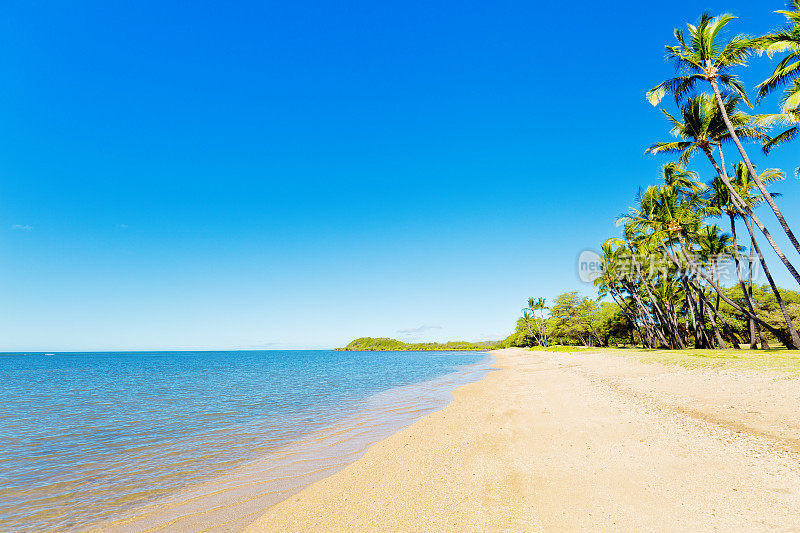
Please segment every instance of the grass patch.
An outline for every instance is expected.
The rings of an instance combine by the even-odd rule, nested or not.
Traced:
[[[667,365],[677,365],[689,368],[710,368],[752,370],[759,371],[773,371],[795,375],[800,375],[800,351],[791,351],[781,348],[766,350],[751,350],[746,345],[743,349],[705,350],[690,349],[682,350],[662,350],[631,347],[615,348],[593,348],[558,346],[547,350],[541,348],[537,349],[543,351],[568,352],[584,352],[605,353],[633,357],[644,363],[659,363]]]
[[[595,352],[601,349],[595,348],[575,346],[569,346],[555,345],[557,346],[543,347],[530,347],[529,350],[534,351],[557,352],[563,353],[570,352],[568,353],[577,352]]]

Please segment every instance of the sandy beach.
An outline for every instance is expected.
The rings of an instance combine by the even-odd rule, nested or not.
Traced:
[[[605,354],[533,352],[521,349],[495,350],[496,370],[480,381],[458,388],[451,404],[372,446],[359,460],[269,509],[248,527],[248,531],[516,531],[613,529],[706,531],[717,530],[800,530],[800,379],[785,374],[738,370],[693,369],[640,362],[632,358]]]

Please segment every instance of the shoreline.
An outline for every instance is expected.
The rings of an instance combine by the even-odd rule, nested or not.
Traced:
[[[395,351],[400,352],[485,352],[493,351],[492,349],[484,348],[458,348],[450,349],[438,348],[434,349],[416,348],[385,349],[357,349],[335,348],[332,351],[353,352],[391,352]]]
[[[433,379],[380,391],[361,401],[357,409],[330,425],[306,434],[297,440],[278,447],[260,457],[235,466],[229,471],[208,480],[196,482],[148,503],[126,511],[118,519],[85,525],[88,530],[105,532],[210,530],[215,531],[239,531],[267,509],[315,482],[339,471],[359,458],[371,445],[403,429],[426,415],[446,407],[452,400],[452,391],[465,383],[473,382],[488,373],[495,358],[487,352],[480,361],[455,367],[452,371]]]
[[[778,373],[692,369],[642,362],[609,354],[536,352],[520,349],[493,350],[497,371],[455,390],[451,404],[371,446],[359,460],[266,510],[245,531],[380,531],[575,530],[596,528],[693,530],[794,528],[800,511],[800,422],[794,408],[800,400],[800,379]]]

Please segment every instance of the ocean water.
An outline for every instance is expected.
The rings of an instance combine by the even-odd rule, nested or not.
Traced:
[[[488,371],[489,357],[481,352],[444,352],[235,351],[231,352],[176,352],[28,354],[0,354],[0,531],[77,530],[100,524],[106,529],[143,530],[169,523],[168,530],[194,529],[191,520],[220,523],[209,509],[235,519],[227,530],[246,523],[247,517],[351,462],[370,444],[449,402],[451,389],[481,377]]]

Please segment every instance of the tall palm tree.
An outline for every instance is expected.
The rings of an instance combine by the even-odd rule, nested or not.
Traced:
[[[730,180],[725,169],[723,145],[732,139],[721,113],[712,98],[704,92],[687,100],[681,107],[680,119],[663,110],[672,125],[671,133],[680,140],[655,143],[646,151],[653,154],[666,153],[678,154],[680,163],[687,163],[699,149],[704,153],[729,191],[734,207],[750,218],[766,237],[768,242],[799,285],[800,273],[789,260],[758,216],[753,213],[749,202],[740,196],[738,189]],[[734,96],[725,97],[726,110],[740,138],[753,139],[764,139],[764,133],[760,128],[752,126],[750,116],[736,110],[741,98]],[[715,156],[715,151],[719,156],[719,163]]]
[[[665,110],[661,110],[671,124],[671,134],[679,139],[678,141],[660,142],[652,144],[645,152],[653,154],[672,153],[679,155],[679,162],[685,166],[699,149],[710,159],[714,159],[714,151],[720,144],[731,142],[732,138],[713,96],[706,93],[701,93],[688,98],[680,107],[680,116],[676,117]],[[726,95],[724,99],[725,109],[738,137],[750,141],[767,141],[768,137],[765,133],[765,126],[753,124],[752,118],[747,114],[739,110],[743,98],[736,95]]]
[[[686,73],[661,83],[646,93],[652,105],[658,105],[668,91],[672,92],[678,101],[694,90],[698,83],[704,81],[710,84],[719,109],[729,133],[754,181],[777,218],[782,228],[796,250],[800,255],[800,244],[785,219],[782,213],[760,180],[727,111],[721,88],[740,96],[750,106],[744,87],[738,79],[731,71],[735,67],[744,65],[761,41],[738,34],[723,44],[718,41],[718,36],[725,26],[735,18],[732,14],[724,14],[716,17],[704,12],[697,27],[688,23],[689,41],[685,39],[682,30],[676,29],[674,33],[679,45],[666,47],[669,57],[674,60],[678,69]]]
[[[712,277],[718,281],[722,280],[719,265],[719,261],[723,258],[732,256],[739,252],[734,250],[732,237],[728,234],[723,232],[720,227],[713,225],[706,225],[701,228],[697,236],[697,243],[703,258],[708,264],[710,268]],[[719,296],[717,295],[715,304],[715,308],[719,310]]]
[[[660,259],[660,251],[657,247],[653,247],[651,240],[638,229],[635,224],[626,223],[627,217],[622,217],[623,232],[624,240],[620,241],[627,249],[635,278],[644,289],[643,297],[649,299],[650,305],[658,320],[658,325],[663,335],[658,338],[672,349],[685,348],[677,323],[671,310],[664,298],[659,297],[658,285],[663,282],[664,274]],[[691,175],[668,164],[662,170],[665,181],[675,186],[676,182],[675,175],[680,174],[684,176],[682,189],[690,190],[694,188],[694,184],[691,180]]]
[[[775,296],[779,307],[784,317],[790,337],[800,347],[800,338],[788,312],[781,294],[772,276],[768,266],[751,231],[751,244],[760,262],[765,275]],[[752,208],[764,202],[764,197],[754,190],[754,185],[748,170],[741,162],[734,166],[733,182],[741,196]],[[760,175],[762,183],[771,183],[785,178],[784,174],[776,169],[769,169]],[[748,232],[752,227],[752,222],[743,216]]]
[[[732,237],[724,232],[717,225],[707,225],[702,227],[696,236],[696,240],[701,257],[708,267],[713,280],[722,283],[722,279],[719,264],[721,259],[733,256],[739,251],[734,249]],[[728,337],[732,342],[734,348],[739,349],[738,340],[725,320],[721,318],[719,311],[720,297],[718,293],[709,317],[718,342],[721,347],[725,346],[718,329],[715,316],[720,316],[723,329]]]
[[[724,214],[728,216],[731,229],[733,256],[737,276],[744,299],[749,311],[755,315],[756,311],[752,299],[752,287],[745,284],[742,274],[740,260],[735,220],[739,213],[732,203],[730,192],[720,178],[716,177],[712,182],[709,188],[711,192],[709,197],[710,211],[714,214],[720,215]],[[769,347],[757,322],[751,318],[748,318],[748,327],[750,335],[750,349],[757,349],[757,338],[763,348],[768,350]],[[748,271],[752,272],[752,266],[748,263]],[[718,295],[716,303],[720,301]],[[752,276],[749,276],[752,282]]]
[[[680,240],[680,234],[685,231],[696,231],[700,224],[698,214],[701,200],[699,196],[685,196],[672,186],[665,185],[648,187],[638,195],[638,205],[632,209],[627,219],[628,222],[647,232],[652,240],[658,243],[669,256],[676,256],[676,247],[684,245]],[[680,279],[685,292],[687,309],[689,310],[695,337],[695,347],[700,348],[708,346],[708,339],[705,331],[704,322],[699,315],[700,310],[692,292],[686,270],[681,267],[685,265],[678,265],[681,270]]]
[[[686,314],[691,318],[696,347],[708,347],[710,343],[699,313],[707,305],[713,315],[717,310],[708,302],[700,284],[700,280],[705,280],[720,297],[725,302],[746,318],[751,318],[778,337],[790,349],[800,349],[800,340],[792,336],[788,337],[779,329],[769,324],[749,310],[744,308],[729,298],[717,282],[709,276],[697,261],[694,248],[697,234],[702,226],[702,219],[705,214],[705,199],[697,197],[691,197],[681,200],[672,188],[667,186],[652,186],[639,193],[637,204],[626,217],[626,221],[643,230],[643,238],[649,239],[661,247],[665,255],[677,268],[678,276],[684,290]],[[747,228],[752,233],[752,225]],[[693,298],[697,295],[697,303]]]

